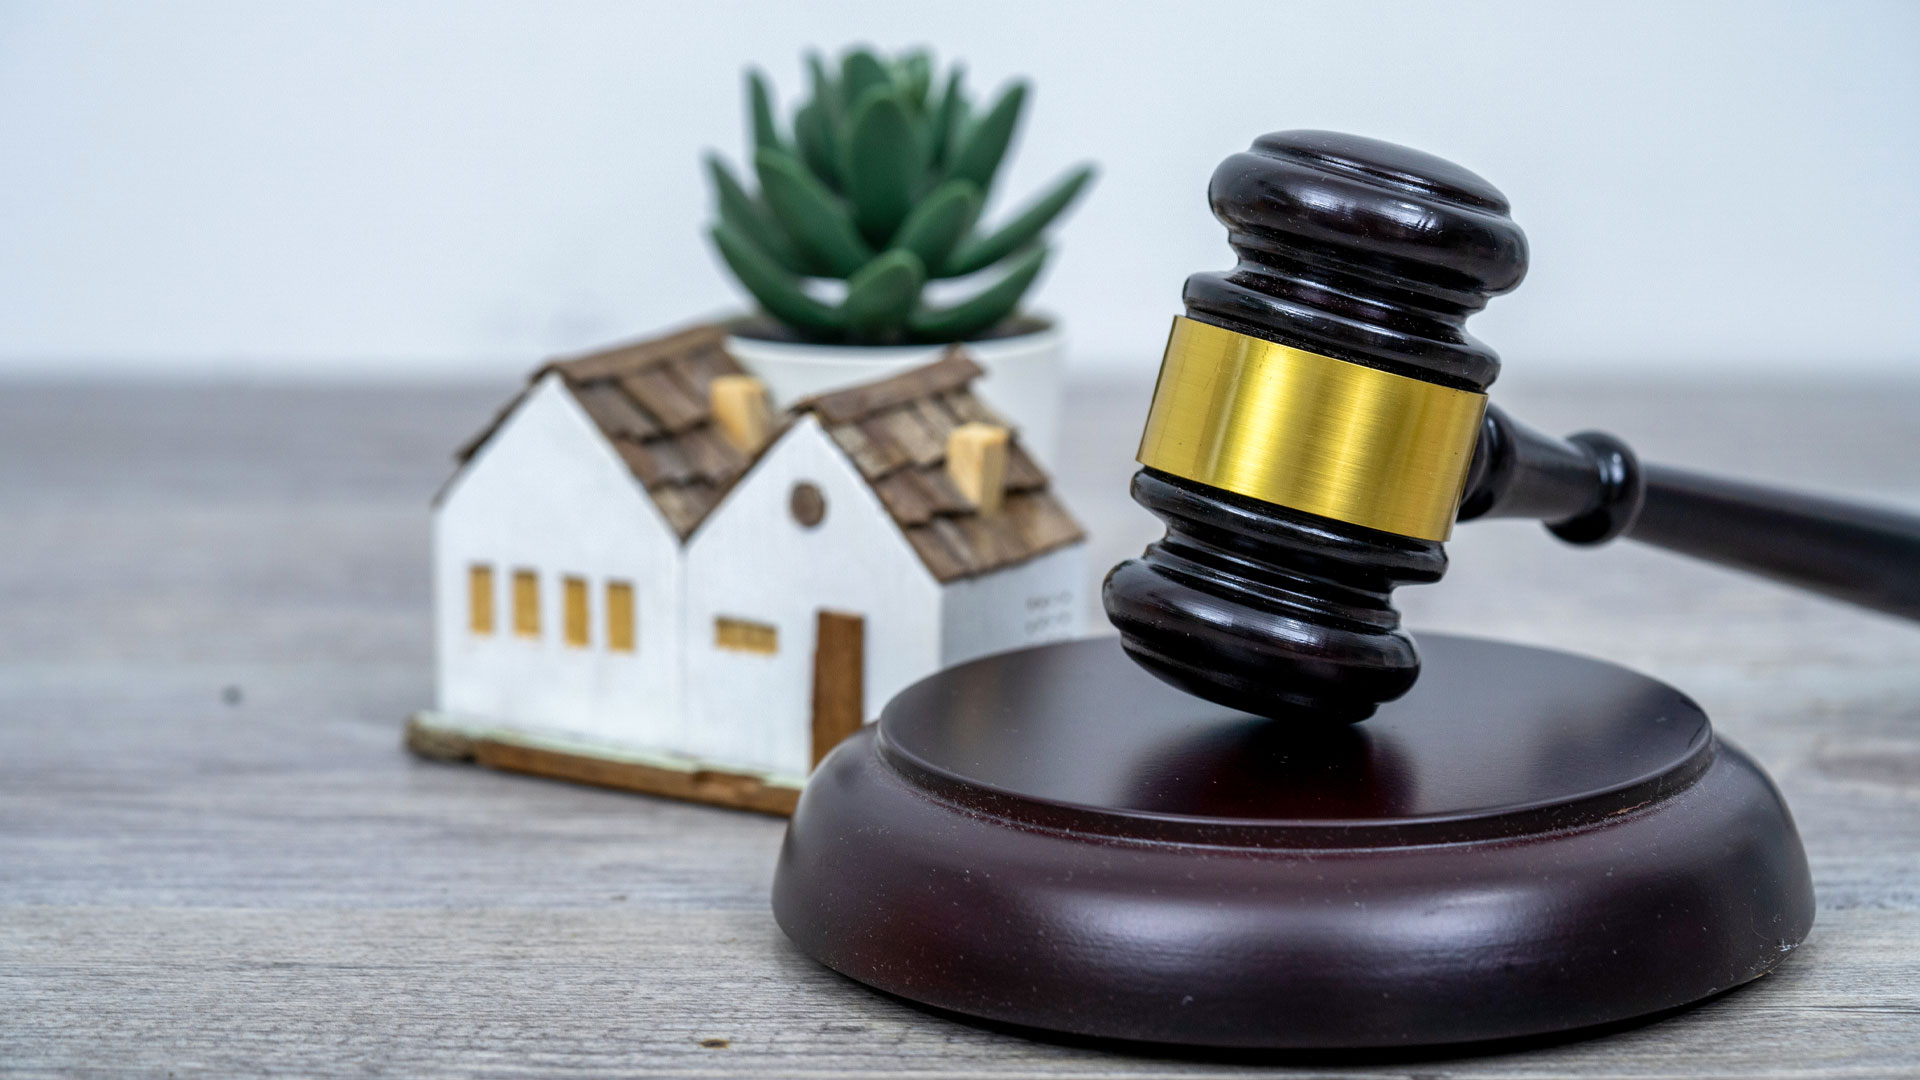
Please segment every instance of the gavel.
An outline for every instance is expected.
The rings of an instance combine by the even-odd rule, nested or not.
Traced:
[[[1593,431],[1555,439],[1516,421],[1486,399],[1500,359],[1465,329],[1465,319],[1522,282],[1528,246],[1503,194],[1475,173],[1421,151],[1321,130],[1268,134],[1215,169],[1208,197],[1239,261],[1231,271],[1196,273],[1187,279],[1141,443],[1131,496],[1166,524],[1166,536],[1108,574],[1102,600],[1129,656],[1157,676],[1203,699],[1272,719],[1330,725],[1362,720],[1415,684],[1420,657],[1391,600],[1396,586],[1440,580],[1453,522],[1492,517],[1534,518],[1570,544],[1595,545],[1623,537],[1748,571],[1901,617],[1920,619],[1920,517],[1641,462],[1621,439]]]

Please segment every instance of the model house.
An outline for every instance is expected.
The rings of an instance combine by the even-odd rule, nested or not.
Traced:
[[[1082,533],[1016,437],[968,391],[980,370],[958,350],[906,374],[803,401],[775,416],[764,388],[727,353],[721,329],[705,326],[653,341],[548,364],[460,456],[462,466],[435,502],[433,551],[438,704],[409,723],[409,745],[421,753],[760,809],[788,810],[811,766],[900,689],[939,668],[997,651],[1076,635],[1084,570]]]

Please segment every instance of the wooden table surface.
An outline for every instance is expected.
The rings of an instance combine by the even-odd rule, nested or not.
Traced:
[[[448,452],[498,406],[506,386],[0,385],[0,1072],[115,1075],[352,1075],[1189,1076],[1296,1067],[1326,1076],[1911,1076],[1920,1074],[1920,629],[1646,550],[1572,551],[1524,523],[1479,523],[1458,533],[1446,582],[1401,593],[1412,626],[1496,635],[1587,652],[1652,671],[1700,699],[1723,734],[1758,755],[1789,797],[1813,863],[1820,909],[1811,941],[1768,978],[1685,1013],[1587,1041],[1402,1060],[1145,1056],[1025,1038],[923,1012],[830,974],[788,945],[768,914],[768,886],[783,824],[774,819],[415,760],[399,749],[401,719],[431,699],[426,501],[448,471]],[[1502,387],[1504,402],[1547,431],[1607,426],[1655,458],[1920,506],[1920,382],[1808,391],[1788,384],[1748,388],[1606,384]],[[1145,397],[1141,385],[1076,387],[1059,481],[1094,537],[1096,567],[1137,550],[1156,530],[1123,495]]]

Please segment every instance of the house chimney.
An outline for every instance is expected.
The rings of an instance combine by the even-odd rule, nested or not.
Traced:
[[[753,454],[766,443],[772,428],[772,418],[766,387],[759,379],[745,375],[726,375],[713,378],[709,390],[709,407],[714,420],[729,443],[744,454]]]
[[[1007,467],[1009,430],[1002,426],[978,422],[969,422],[956,427],[948,437],[946,459],[948,475],[963,496],[983,514],[998,513],[1003,500]]]

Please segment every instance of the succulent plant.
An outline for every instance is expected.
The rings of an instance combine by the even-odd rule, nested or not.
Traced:
[[[1094,170],[1082,165],[993,230],[978,230],[978,220],[1010,143],[1028,92],[1025,83],[1013,82],[984,114],[974,116],[956,65],[935,93],[933,61],[925,51],[912,51],[888,63],[863,47],[847,51],[834,73],[815,54],[808,57],[812,97],[794,112],[790,139],[778,128],[766,79],[757,71],[748,72],[753,171],[759,181],[759,195],[750,194],[716,154],[706,158],[719,210],[710,234],[724,261],[766,312],[804,339],[874,344],[962,340],[982,334],[1007,318],[1036,279],[1049,252],[1039,237],[1091,181]],[[965,277],[1000,267],[998,278],[952,305],[932,306],[921,295],[930,280]],[[844,279],[844,296],[834,303],[821,299],[807,279]]]

